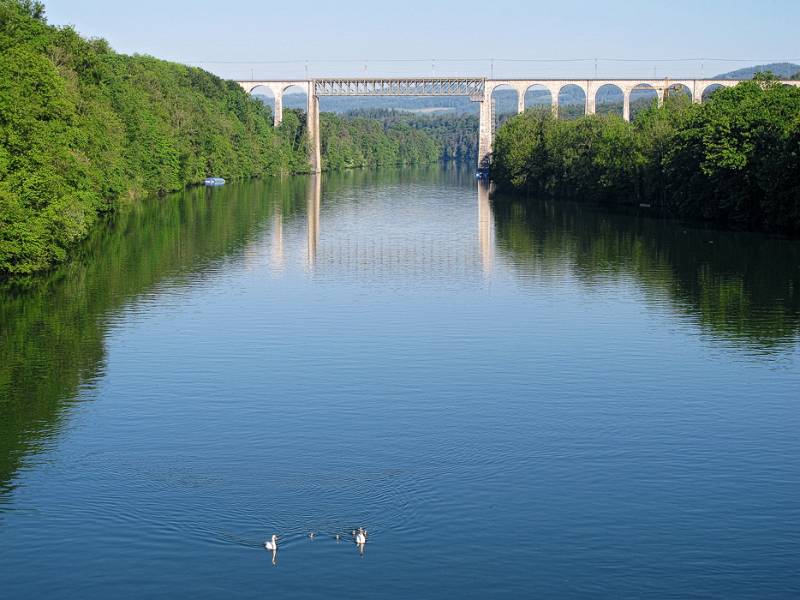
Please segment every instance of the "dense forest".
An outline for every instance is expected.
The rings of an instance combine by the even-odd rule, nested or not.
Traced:
[[[126,56],[113,52],[105,40],[84,40],[72,28],[47,25],[42,4],[31,0],[0,0],[0,155],[0,274],[31,273],[64,259],[69,247],[85,236],[98,217],[126,199],[178,190],[212,175],[233,179],[309,171],[305,114],[287,110],[280,128],[273,129],[271,111],[236,85],[202,70],[145,56]],[[321,122],[327,168],[437,161],[440,155],[438,144],[421,129],[398,123],[387,126],[325,115]]]
[[[477,115],[462,113],[448,113],[428,114],[396,110],[377,109],[373,110],[355,110],[346,114],[348,118],[365,118],[382,123],[385,128],[390,129],[396,127],[408,127],[425,133],[437,143],[440,160],[471,161],[477,158],[479,120]]]
[[[439,145],[433,138],[403,122],[383,122],[362,117],[344,117],[331,113],[321,113],[320,118],[321,146],[324,170],[335,170],[349,168],[436,162],[440,157],[441,151]]]
[[[45,21],[41,4],[23,0],[0,0],[0,149],[0,272],[21,273],[36,271],[64,258],[68,247],[85,236],[99,214],[125,198],[180,189],[211,174],[234,178],[301,170],[307,166],[299,120],[288,118],[284,128],[273,130],[268,112],[231,82],[224,81],[204,71],[143,56],[126,56],[114,53],[103,40],[83,40],[73,29],[50,27]]]
[[[760,75],[754,80],[716,91],[706,103],[694,104],[682,94],[669,97],[662,108],[652,105],[630,124],[613,115],[593,115],[571,120],[554,120],[547,111],[530,111],[508,120],[496,133],[491,175],[500,188],[524,190],[533,194],[584,199],[616,204],[643,204],[666,216],[707,219],[730,225],[800,235],[800,89],[782,85],[770,75]]]

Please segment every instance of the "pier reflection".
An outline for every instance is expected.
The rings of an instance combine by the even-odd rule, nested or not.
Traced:
[[[355,276],[369,280],[401,274],[406,277],[425,279],[447,273],[459,273],[487,277],[493,270],[495,234],[488,185],[479,186],[461,170],[451,176],[464,205],[442,207],[435,198],[441,193],[441,169],[420,171],[420,179],[413,180],[400,171],[316,175],[305,178],[305,224],[303,256],[307,270],[321,273],[349,272]],[[387,190],[409,200],[389,206],[383,196]],[[323,193],[329,206],[325,213],[325,236],[321,239],[321,206]],[[275,238],[272,244],[300,250],[296,242]],[[301,257],[285,256],[285,260],[292,262]]]
[[[312,271],[316,261],[319,242],[320,228],[320,218],[322,187],[322,174],[311,175],[308,183],[307,200],[307,265]]]
[[[480,180],[477,184],[478,208],[478,235],[483,273],[485,277],[491,275],[494,257],[494,218],[490,201],[490,187],[488,183]]]
[[[272,234],[271,257],[271,269],[277,273],[282,272],[284,268],[284,251],[283,228],[283,217],[280,205],[276,205],[272,220]]]

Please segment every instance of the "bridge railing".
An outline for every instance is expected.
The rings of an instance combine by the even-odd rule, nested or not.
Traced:
[[[485,85],[485,78],[441,78],[408,78],[364,79],[342,78],[318,79],[313,81],[314,93],[318,96],[467,96],[476,101],[483,100]]]

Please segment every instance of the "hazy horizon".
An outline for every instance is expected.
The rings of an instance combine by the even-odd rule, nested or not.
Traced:
[[[300,78],[326,76],[379,76],[468,75],[507,77],[707,77],[756,64],[800,60],[794,24],[800,21],[800,4],[781,0],[763,3],[719,1],[628,4],[620,0],[589,6],[575,0],[565,0],[553,11],[549,2],[526,3],[504,0],[488,4],[471,1],[427,3],[418,0],[376,7],[374,3],[355,1],[332,4],[313,3],[272,6],[248,0],[218,12],[209,0],[161,2],[143,0],[135,4],[112,5],[95,0],[46,0],[48,22],[57,25],[72,25],[84,36],[105,38],[118,52],[148,54],[177,62],[198,65],[228,79]]]

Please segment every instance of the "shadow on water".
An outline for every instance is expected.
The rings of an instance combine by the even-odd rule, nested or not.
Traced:
[[[589,286],[600,285],[610,277],[633,277],[651,300],[667,300],[675,312],[691,319],[708,335],[744,346],[758,354],[772,354],[794,349],[800,336],[800,245],[797,241],[773,238],[760,234],[703,229],[674,222],[627,214],[614,214],[589,205],[562,201],[522,199],[493,193],[492,203],[496,224],[497,252],[508,259],[520,273],[528,277],[564,271],[565,265],[578,280]]]
[[[79,248],[72,261],[43,276],[0,284],[0,499],[12,489],[14,476],[27,456],[47,448],[48,440],[59,431],[65,414],[82,388],[88,388],[102,374],[105,351],[105,335],[114,313],[165,282],[178,287],[229,256],[242,251],[279,210],[285,219],[304,214],[308,178],[292,178],[283,180],[265,180],[228,189],[197,188],[163,198],[135,204],[118,211]]]

